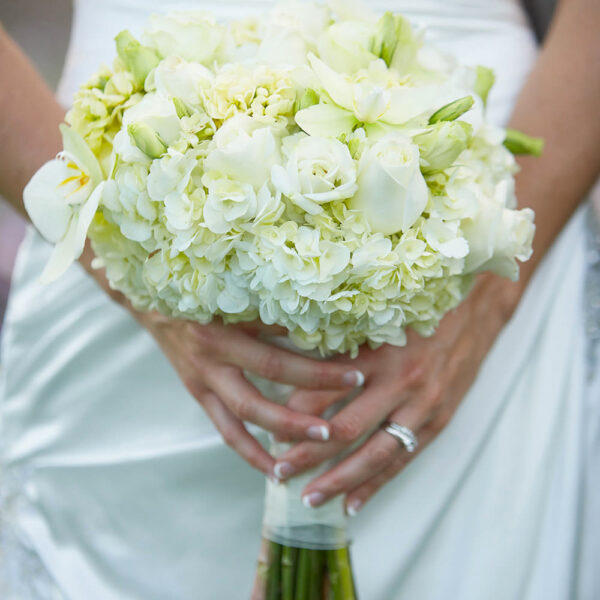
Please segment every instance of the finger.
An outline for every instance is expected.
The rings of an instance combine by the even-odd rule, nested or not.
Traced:
[[[292,410],[306,414],[325,417],[324,412],[331,406],[348,396],[349,391],[331,391],[305,390],[301,389],[293,392],[286,406]],[[281,442],[289,442],[296,441],[291,438],[282,436],[276,436],[276,441]]]
[[[324,441],[329,439],[330,433],[329,423],[323,419],[295,412],[286,407],[277,404],[264,398],[253,385],[251,385],[239,371],[230,367],[209,367],[203,372],[206,383],[236,417],[244,421],[251,422],[275,434],[303,440],[309,439]]]
[[[299,442],[278,458],[274,468],[274,474],[279,480],[284,480],[297,475],[343,452],[347,447],[345,443],[333,440],[324,443],[305,441]]]
[[[398,390],[397,386],[392,387],[381,385],[371,384],[356,398],[330,419],[332,438],[350,444],[355,443],[379,426],[392,411],[405,402],[410,396],[410,392],[406,390]]]
[[[202,396],[201,404],[224,439],[225,443],[229,446],[251,465],[267,475],[271,474],[275,460],[247,430],[242,422],[232,414],[213,392],[208,391]]]
[[[407,452],[396,439],[388,433],[381,430],[376,432],[361,446],[354,452],[331,469],[308,484],[303,491],[302,497],[305,505],[312,507],[320,506],[340,494],[345,493],[359,486],[390,465],[400,455]]]
[[[268,325],[260,321],[252,321],[250,322],[245,322],[237,323],[234,325],[227,325],[227,327],[234,327],[250,335],[256,336],[258,335],[279,336],[283,336],[287,337],[288,331],[286,328],[275,324],[271,325]]]
[[[297,389],[291,395],[289,400],[286,405],[293,410],[307,414],[311,414],[315,416],[321,416],[326,410],[352,393],[347,390],[315,390]]]
[[[329,421],[332,429],[332,439],[325,444],[316,444],[309,442],[302,442],[294,446],[279,458],[275,466],[275,472],[280,479],[284,479],[295,476],[324,462],[338,455],[345,449],[357,442],[364,436],[378,428],[390,413],[390,406],[398,401],[394,399],[394,392],[387,393],[379,386],[372,386]],[[427,410],[412,409],[414,417],[407,412],[398,412],[402,409],[396,409],[389,418],[395,422],[417,431],[427,419]],[[419,403],[419,396],[408,401],[418,407]]]
[[[364,381],[364,375],[351,366],[331,361],[322,361],[305,357],[253,338],[233,328],[221,328],[221,335],[214,335],[212,331],[207,335],[211,338],[206,340],[206,331],[201,333],[200,342],[203,348],[209,348],[220,360],[247,370],[264,378],[304,388],[325,389],[348,389],[362,385]]]
[[[408,427],[412,430],[416,431],[422,428],[436,418],[444,402],[444,394],[440,385],[436,384],[430,384],[427,388],[423,389],[419,393],[409,397],[407,401],[391,413],[388,420],[400,425]]]
[[[350,516],[354,516],[374,494],[399,473],[430,443],[437,433],[433,428],[427,427],[419,431],[419,446],[415,453],[404,453],[400,455],[384,469],[380,471],[347,494],[346,503],[346,511]]]

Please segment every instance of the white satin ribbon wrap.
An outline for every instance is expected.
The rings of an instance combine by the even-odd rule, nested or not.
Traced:
[[[302,501],[302,491],[309,482],[332,467],[340,459],[333,459],[284,482],[276,483],[267,478],[263,524],[263,534],[266,539],[285,545],[314,549],[333,549],[343,547],[348,544],[346,529],[346,519],[343,496],[339,496],[320,507],[313,508],[305,506]],[[293,386],[278,383],[260,378],[246,371],[246,376],[259,390],[265,397],[279,404],[286,404],[294,390]],[[286,337],[270,337],[269,342],[286,349],[312,358],[321,359],[319,352],[301,350]],[[276,458],[281,456],[293,445],[289,443],[276,442],[271,435],[269,452]],[[351,393],[348,397],[337,404],[330,414],[334,413],[351,398]]]

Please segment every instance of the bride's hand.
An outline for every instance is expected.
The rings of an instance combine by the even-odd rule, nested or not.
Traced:
[[[110,289],[103,271],[91,268],[93,254],[88,244],[80,260],[82,265],[114,300],[128,309],[140,324],[150,332],[177,372],[187,389],[202,406],[224,438],[225,442],[253,466],[267,474],[272,473],[274,459],[247,430],[244,421],[253,423],[276,434],[299,440],[310,439],[324,441],[330,437],[330,425],[325,419],[279,405],[264,398],[243,374],[243,369],[273,381],[314,389],[343,390],[347,393],[364,379],[352,365],[308,359],[259,340],[258,333],[285,334],[285,329],[256,323],[225,325],[217,319],[206,325],[184,320],[166,317],[154,311],[136,312],[120,293]]]
[[[397,439],[379,427],[387,420],[409,427],[416,435],[419,443],[417,453],[427,446],[447,424],[474,380],[481,363],[515,306],[518,293],[517,285],[502,281],[493,276],[483,276],[478,282],[468,299],[457,309],[445,317],[434,335],[428,339],[409,331],[407,346],[403,347],[385,345],[374,351],[364,346],[354,361],[344,358],[343,362],[354,365],[366,375],[365,390],[330,420],[332,439],[326,443],[300,442],[279,458],[274,469],[275,476],[281,479],[295,475],[347,450],[366,435],[366,440],[333,468],[308,484],[303,492],[304,502],[316,507],[341,494],[346,494],[346,508],[352,515],[380,488],[400,471],[416,454],[409,454]],[[287,406],[313,414],[322,414],[326,407],[344,397],[338,392],[314,392],[303,390],[295,393]]]

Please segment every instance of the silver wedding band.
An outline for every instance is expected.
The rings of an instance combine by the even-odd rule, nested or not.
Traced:
[[[418,446],[418,441],[413,431],[407,427],[398,424],[387,420],[383,425],[383,430],[394,437],[403,445],[407,452],[412,453],[415,451]]]

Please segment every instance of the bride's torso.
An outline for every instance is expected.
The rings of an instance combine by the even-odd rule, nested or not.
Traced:
[[[31,228],[19,253],[5,326],[2,353],[5,368],[0,381],[3,462],[24,463],[36,456],[47,462],[56,456],[145,451],[148,440],[168,446],[203,436],[220,444],[213,427],[191,399],[151,339],[124,310],[114,305],[77,265],[71,268],[61,279],[46,287],[37,281],[51,249]],[[535,40],[517,0],[379,0],[369,3],[369,7],[379,12],[394,10],[427,27],[427,36],[443,50],[453,53],[465,64],[483,64],[494,69],[497,81],[488,101],[489,119],[499,124],[506,122],[520,88],[537,54]],[[139,35],[149,14],[182,8],[211,10],[221,20],[265,12],[275,3],[270,0],[222,0],[215,2],[200,0],[77,0],[75,7],[70,46],[58,92],[60,103],[69,107],[74,92],[103,63],[110,64],[115,54],[113,37],[125,27]]]
[[[77,265],[50,286],[41,286],[37,280],[49,255],[49,247],[31,228],[18,256],[3,340],[3,358],[5,369],[0,382],[3,433],[2,440],[5,461],[21,462],[38,455],[49,461],[52,455],[118,452],[122,449],[143,451],[149,439],[169,445],[204,435],[218,442],[214,429],[190,398],[150,338],[125,311],[113,304]],[[442,49],[455,54],[464,64],[483,64],[495,70],[497,82],[487,103],[491,121],[504,124],[535,57],[536,45],[525,15],[516,0],[378,0],[368,5],[377,11],[394,10],[427,27],[427,35]],[[73,93],[103,63],[110,64],[115,54],[113,37],[125,27],[139,35],[150,13],[186,8],[210,10],[221,20],[265,12],[275,3],[269,0],[222,0],[215,2],[200,0],[77,0],[75,7],[70,46],[58,93],[59,101],[69,107]],[[107,434],[112,444],[107,447]]]
[[[25,498],[24,509],[16,502],[14,518],[34,542],[46,562],[66,558],[59,545],[72,543],[72,564],[52,564],[53,573],[75,598],[196,598],[199,582],[206,587],[204,597],[226,597],[211,591],[216,581],[226,586],[227,536],[235,534],[240,554],[240,573],[249,580],[261,506],[262,479],[229,451],[202,410],[194,403],[152,340],[126,312],[114,304],[77,266],[49,287],[37,283],[50,249],[31,229],[19,254],[4,334],[2,353],[5,368],[0,377],[0,459],[15,484],[14,495]],[[379,494],[378,514],[358,520],[363,554],[356,563],[366,565],[359,578],[374,597],[393,597],[382,590],[386,579],[399,582],[413,555],[407,530],[397,533],[407,543],[374,570],[365,556],[389,541],[389,525],[396,514],[410,514],[415,540],[437,512],[444,514],[457,480],[484,451],[474,445],[500,413],[495,406],[514,398],[517,406],[524,398],[506,392],[507,400],[498,393],[523,373],[523,363],[532,358],[520,352],[540,329],[540,306],[579,284],[578,254],[573,252],[581,219],[573,225],[531,284],[532,294],[522,302],[520,320],[510,324],[479,379],[479,396],[486,400],[477,404],[467,395],[460,417],[437,450],[421,455],[424,476],[414,471],[402,498]],[[490,121],[505,124],[536,55],[536,42],[517,0],[374,0],[367,5],[378,12],[394,10],[427,27],[427,37],[466,64],[483,64],[495,70],[496,84],[487,102]],[[139,35],[149,14],[183,7],[210,10],[223,20],[263,12],[275,3],[268,0],[173,1],[169,0],[77,0],[70,46],[58,97],[67,107],[75,90],[103,63],[110,63],[115,53],[113,38],[123,28]],[[529,462],[519,455],[513,460],[511,431],[499,440],[503,459],[498,465],[493,447],[488,462],[480,461],[482,472],[509,470]],[[461,529],[473,513],[470,502],[456,503]],[[434,471],[439,508],[424,502]],[[453,469],[435,471],[438,454],[453,455]],[[576,311],[567,297],[559,324]],[[507,589],[521,580],[504,569]],[[488,480],[471,478],[473,484],[484,482],[472,495],[478,499]],[[560,355],[551,365],[567,365],[567,357]],[[80,587],[82,580],[96,590],[95,595]],[[570,275],[573,285],[553,285]],[[566,347],[561,344],[546,343],[546,351]],[[511,427],[521,424],[520,416],[507,424]],[[105,573],[103,560],[113,561]],[[179,590],[170,596],[160,590]],[[375,571],[384,578],[375,582]],[[542,501],[533,493],[531,502]]]

